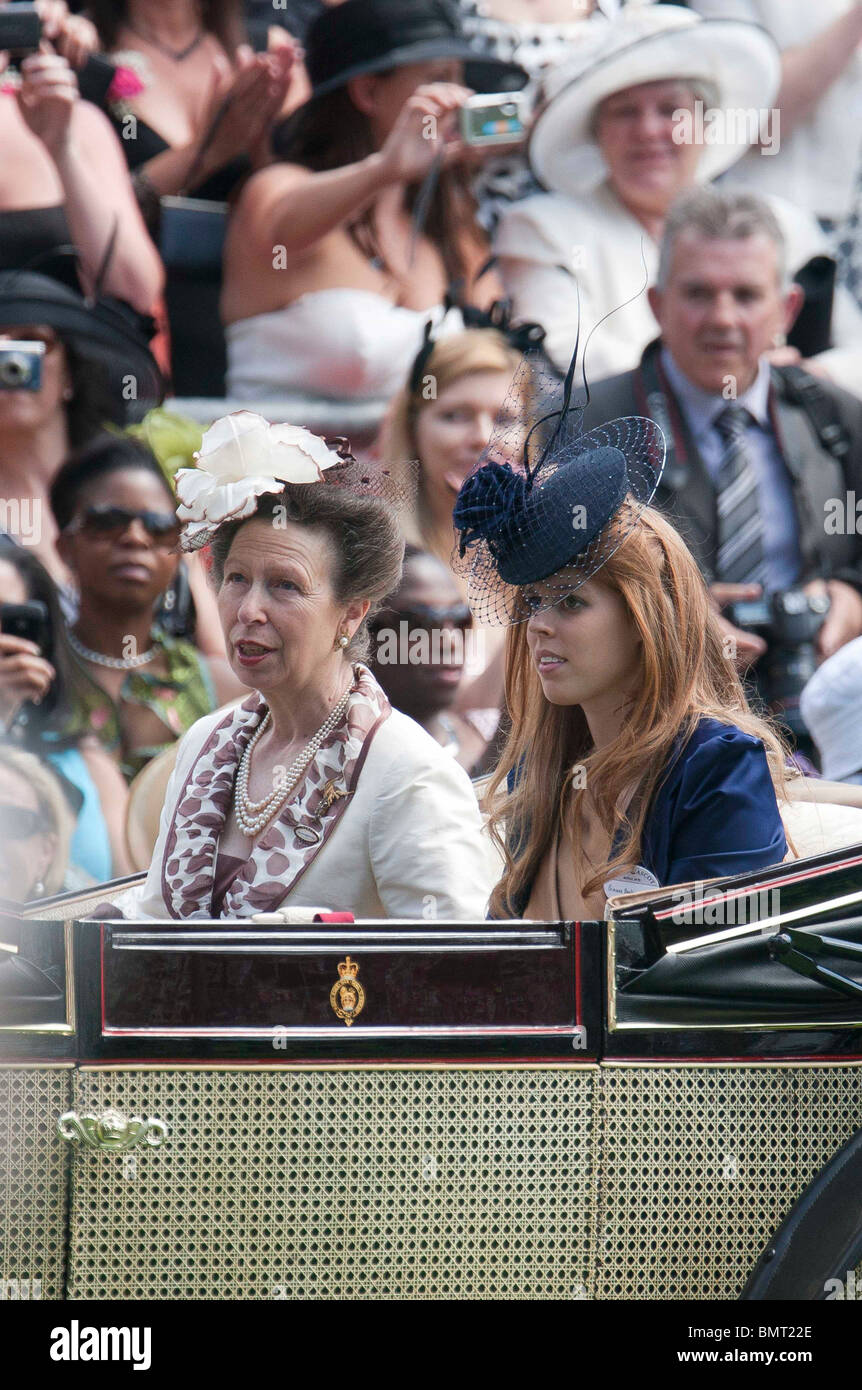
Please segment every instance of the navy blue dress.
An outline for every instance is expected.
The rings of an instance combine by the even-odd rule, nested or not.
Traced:
[[[685,747],[681,746],[681,735],[676,741],[645,817],[641,840],[640,864],[654,875],[662,886],[733,875],[781,863],[788,849],[763,743],[735,726],[703,716]],[[522,914],[529,899],[529,890],[517,910]]]
[[[737,874],[781,863],[788,848],[762,741],[732,726],[704,716],[684,749],[677,746],[669,761],[669,772],[659,785],[646,815],[641,844],[641,863],[654,874],[662,886]]]

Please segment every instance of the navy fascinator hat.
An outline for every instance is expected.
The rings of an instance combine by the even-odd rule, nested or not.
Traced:
[[[582,427],[583,406],[570,405],[577,347],[565,383],[550,375],[538,358],[527,357],[516,373],[505,405],[488,445],[458,493],[453,515],[458,543],[452,567],[467,580],[470,609],[480,623],[499,627],[519,622],[553,605],[594,575],[624,541],[655,494],[665,463],[665,439],[659,426],[646,417],[621,417],[584,434]]]

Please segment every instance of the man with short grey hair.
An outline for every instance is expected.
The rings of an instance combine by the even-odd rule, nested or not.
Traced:
[[[785,294],[790,288],[791,282],[787,272],[785,240],[779,223],[771,206],[757,195],[737,190],[721,189],[711,185],[693,190],[679,198],[668,215],[660,248],[656,285],[662,290],[667,284],[676,240],[681,232],[693,232],[712,240],[743,240],[755,235],[763,235],[773,242],[776,250],[776,264],[780,287]]]
[[[799,287],[786,281],[782,234],[768,205],[751,193],[713,188],[698,189],[680,199],[667,220],[657,284],[648,293],[662,335],[647,346],[636,369],[592,385],[585,428],[625,415],[646,414],[661,424],[668,442],[668,461],[656,502],[676,521],[702,567],[717,606],[793,588],[829,593],[830,610],[816,640],[820,658],[862,634],[862,518],[858,530],[854,497],[862,498],[862,401],[797,366],[770,362],[799,312],[803,296]],[[723,620],[734,636],[739,664],[743,668],[765,653],[763,638]]]

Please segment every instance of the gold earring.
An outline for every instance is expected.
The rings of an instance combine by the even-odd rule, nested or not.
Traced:
[[[350,638],[345,634],[341,633],[339,636],[335,644],[335,648],[343,650],[349,645]]]

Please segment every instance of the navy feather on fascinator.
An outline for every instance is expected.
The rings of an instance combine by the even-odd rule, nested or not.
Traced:
[[[517,372],[487,448],[459,491],[453,515],[458,544],[452,567],[467,580],[470,607],[479,623],[500,626],[518,622],[552,605],[595,574],[625,539],[654,495],[665,464],[665,441],[660,427],[646,417],[624,417],[583,433],[583,406],[571,402],[578,343],[564,383],[536,355],[527,355]],[[524,586],[539,586],[526,594]]]

